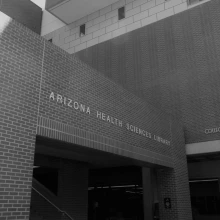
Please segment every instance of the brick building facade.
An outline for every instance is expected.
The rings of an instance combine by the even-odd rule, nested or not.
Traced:
[[[159,202],[160,220],[192,220],[188,173],[191,180],[198,179],[218,180],[220,176],[217,166],[219,147],[219,63],[220,5],[218,0],[205,0],[194,6],[185,0],[121,0],[101,9],[44,36],[45,40],[34,32],[39,33],[41,12],[29,2],[21,1],[16,8],[11,6],[15,1],[1,1],[0,12],[0,107],[0,219],[39,219],[56,220],[77,219],[84,220],[88,218],[88,192],[90,170],[95,169],[116,167],[140,168],[143,192],[144,219],[152,219],[154,214],[152,207],[155,201]],[[53,169],[57,172],[56,195],[52,194],[33,178],[33,167],[45,167]],[[187,163],[185,145],[196,146],[197,152],[194,156],[197,163]],[[117,21],[117,9],[125,6],[125,20]],[[86,23],[85,36],[79,36],[79,25]],[[28,20],[29,15],[20,11],[31,12],[33,7],[33,12]],[[165,201],[171,201],[171,206],[167,208]],[[125,184],[121,176],[119,184]],[[209,155],[201,156],[205,151]],[[198,150],[198,146],[206,151]],[[52,39],[52,43],[46,40]]]
[[[108,163],[113,162],[118,158],[128,164],[135,164],[144,167],[152,167],[157,171],[159,194],[160,211],[162,220],[179,219],[191,220],[191,211],[187,173],[187,167],[182,127],[172,117],[160,111],[105,77],[89,66],[42,38],[14,20],[1,13],[1,57],[1,100],[1,143],[0,151],[1,157],[0,182],[1,196],[0,203],[0,219],[29,219],[34,155],[41,153],[47,155],[46,150],[60,158],[59,167],[59,186],[58,195],[61,207],[74,219],[86,219],[87,195],[87,164],[92,163],[91,159],[98,160],[94,157],[99,154],[102,163]],[[165,198],[170,198],[172,202],[172,210],[165,209],[163,204]],[[75,160],[81,163],[68,160],[72,152],[79,156]],[[39,138],[43,138],[45,147],[39,144]],[[55,144],[45,144],[51,140],[55,140]],[[62,156],[63,151],[67,152],[68,156]]]
[[[213,0],[155,23],[126,34],[119,37],[91,47],[74,54],[76,56],[127,90],[161,110],[167,112],[183,123],[186,144],[211,141],[219,139],[219,132],[208,133],[204,131],[208,128],[214,128],[219,126],[219,83],[219,46],[220,22],[220,1]]]

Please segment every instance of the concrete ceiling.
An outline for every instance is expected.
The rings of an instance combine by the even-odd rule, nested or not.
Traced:
[[[46,10],[47,10],[55,16],[57,17],[64,22],[64,23],[69,24],[94,12],[114,3],[118,1],[119,0],[47,0],[46,3]]]

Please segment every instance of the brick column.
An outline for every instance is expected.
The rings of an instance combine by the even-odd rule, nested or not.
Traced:
[[[59,175],[59,178],[58,195],[60,199],[62,210],[68,213],[73,219],[82,220],[87,220],[88,194],[88,169],[87,164],[84,163],[67,160],[61,160]],[[66,219],[64,216],[63,220]]]
[[[43,43],[42,39],[34,34],[26,28],[12,20],[7,16],[0,12],[0,220],[19,219],[28,220],[29,216],[32,176],[35,146],[36,130],[38,110],[40,79],[42,65]]]
[[[185,142],[181,126],[176,126],[177,122],[171,124],[171,128],[173,136],[172,141],[173,153],[173,157],[174,169],[160,169],[157,171],[158,183],[159,202],[160,212],[160,220],[192,220],[191,204],[190,197],[188,177],[187,163],[185,151]],[[165,198],[171,198],[171,208],[166,209],[164,203]]]

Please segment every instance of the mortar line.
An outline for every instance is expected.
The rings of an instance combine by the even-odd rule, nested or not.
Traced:
[[[44,63],[45,53],[45,49],[46,43],[44,39],[43,54],[42,59],[41,70],[40,83],[39,94],[38,103],[37,118],[36,133],[37,135],[37,130],[39,122],[39,118],[40,106],[41,93],[42,89],[42,83],[43,75]]]

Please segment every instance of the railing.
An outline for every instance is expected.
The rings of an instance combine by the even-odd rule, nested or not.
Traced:
[[[74,220],[69,214],[62,210],[58,207],[52,202],[43,195],[36,189],[32,186],[32,189],[38,194],[45,200],[49,203],[55,208],[56,208],[56,210],[62,214],[62,215],[67,217],[68,219],[73,220]]]

